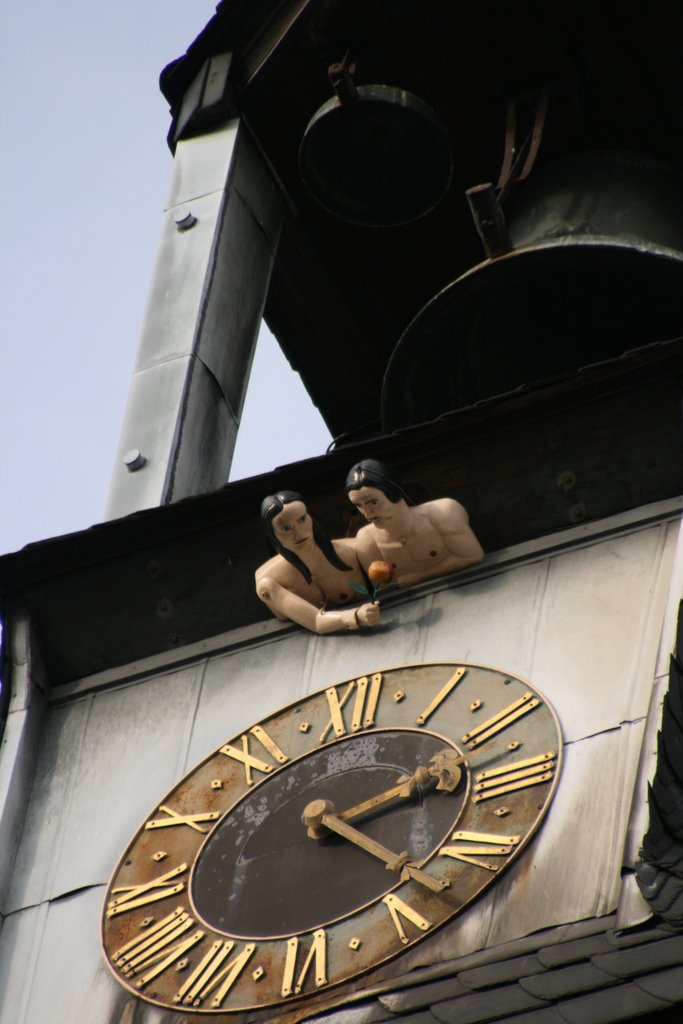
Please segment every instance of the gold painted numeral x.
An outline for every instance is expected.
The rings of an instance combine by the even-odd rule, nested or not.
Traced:
[[[159,810],[169,816],[164,818],[150,820],[144,825],[147,830],[180,825],[185,825],[203,834],[207,833],[209,830],[200,826],[197,822],[202,822],[215,821],[219,816],[219,812],[209,812],[196,814],[182,815],[174,811],[166,805],[161,805]]]
[[[242,750],[230,744],[225,744],[219,752],[243,764],[245,773],[245,778],[248,785],[253,785],[252,770],[258,771],[264,774],[268,774],[272,772],[275,766],[266,762],[252,754],[250,750],[248,734],[243,734],[240,738]],[[261,726],[254,726],[249,732],[264,748],[279,765],[287,762],[289,758],[267,732]]]

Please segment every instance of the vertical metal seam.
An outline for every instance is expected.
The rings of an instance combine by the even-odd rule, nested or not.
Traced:
[[[318,647],[321,638],[315,633],[306,632],[306,650],[302,674],[303,693],[307,695],[311,692],[311,686]]]
[[[631,671],[630,690],[625,705],[627,709],[627,718],[630,722],[634,717],[634,703],[639,681],[646,669],[651,693],[656,675],[664,621],[664,614],[659,616],[659,634],[654,645],[654,657],[650,659],[649,667],[644,665],[645,646],[652,631],[655,627],[653,606],[658,604],[655,598],[663,585],[662,581],[664,552],[666,547],[666,524],[657,524],[657,549],[652,562],[649,591],[646,600],[642,601],[640,606],[641,618],[639,625],[639,641],[636,661]],[[665,614],[670,584],[666,588],[666,594],[662,602]],[[672,563],[669,567],[669,575],[673,568]],[[643,531],[644,535],[649,531]]]
[[[638,757],[632,755],[633,726],[622,722],[620,726],[621,741],[618,743],[615,770],[618,778],[629,780],[630,784],[617,787],[615,804],[610,808],[613,816],[613,826],[610,831],[609,862],[613,866],[612,883],[609,893],[606,886],[600,886],[598,893],[598,902],[595,917],[618,910],[619,898],[621,887],[621,869],[623,865],[623,854],[628,834],[629,817],[635,786],[637,782]],[[634,772],[629,776],[625,773],[632,762]],[[641,728],[641,745],[645,728]],[[604,908],[608,906],[612,908],[608,911]]]
[[[425,661],[425,653],[428,639],[429,627],[425,627],[423,623],[426,617],[430,617],[430,613],[434,610],[435,598],[435,593],[427,593],[421,600],[421,604],[424,600],[427,607],[423,610],[427,613],[421,615],[418,626],[418,640],[415,653],[416,660],[421,661]]]
[[[528,653],[528,672],[530,676],[534,674],[537,654],[538,641],[549,585],[551,566],[551,562],[557,555],[549,554],[542,559],[543,570],[538,576],[536,583],[534,595],[533,624],[530,633],[530,643]],[[559,551],[558,556],[563,553]]]
[[[42,959],[40,953],[44,938],[50,904],[50,901],[44,901],[39,905],[38,918],[34,931],[23,987],[23,993],[16,1020],[16,1024],[33,1024],[27,1016],[31,997],[35,990],[33,982],[38,966]]]
[[[670,573],[670,577],[655,666],[655,677],[668,677],[669,671],[669,658],[676,648],[677,625],[681,598],[682,598],[680,565],[681,559],[681,548],[683,540],[683,520],[680,515],[676,519],[664,520],[662,524],[668,533],[669,529],[676,529],[676,537],[674,541]],[[666,635],[667,631],[671,633],[669,641]]]
[[[195,689],[195,696],[194,705],[190,713],[187,717],[186,726],[186,731],[181,744],[182,753],[179,754],[177,766],[176,777],[180,777],[186,773],[188,769],[188,761],[191,745],[203,692],[209,659],[205,658],[202,662],[202,669],[199,684]]]
[[[0,743],[1,745],[9,713],[10,702],[12,691],[12,685],[14,676],[13,669],[13,664],[10,654],[10,638],[13,634],[13,625],[12,616],[9,610],[9,602],[3,601],[0,605]]]
[[[42,900],[51,898],[48,894],[54,883],[61,857],[70,809],[73,802],[76,781],[87,777],[87,772],[81,770],[83,748],[88,731],[96,694],[92,693],[86,699],[87,707],[84,720],[76,747],[75,756],[71,760],[71,769],[60,818],[60,826],[54,848],[54,853],[51,863],[52,869],[44,879]]]

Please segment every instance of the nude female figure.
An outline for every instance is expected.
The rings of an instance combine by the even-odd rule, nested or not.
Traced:
[[[257,595],[281,621],[292,621],[314,632],[322,634],[345,630],[353,630],[376,624],[379,619],[379,607],[371,603],[335,610],[334,606],[350,604],[355,595],[350,582],[366,585],[355,553],[355,543],[352,539],[331,540],[321,526],[308,512],[303,498],[297,492],[283,491],[265,498],[261,506],[261,519],[267,534],[278,553],[257,569],[255,576]]]
[[[356,552],[364,571],[374,561],[382,559],[395,565],[394,582],[400,587],[405,587],[476,564],[483,558],[484,552],[469,525],[469,518],[463,506],[450,497],[410,506],[405,494],[392,478],[390,468],[377,460],[368,459],[355,464],[347,475],[345,486],[347,496],[368,522],[356,535]]]

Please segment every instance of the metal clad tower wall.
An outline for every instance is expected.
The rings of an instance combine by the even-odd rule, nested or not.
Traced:
[[[118,1024],[131,998],[110,975],[99,952],[98,923],[106,883],[131,834],[152,812],[170,786],[194,764],[244,728],[302,694],[369,671],[418,662],[457,660],[494,666],[529,680],[554,705],[564,734],[566,760],[553,806],[528,855],[454,921],[372,976],[375,980],[514,940],[541,929],[611,914],[620,907],[625,926],[643,919],[649,911],[629,881],[644,820],[644,779],[653,761],[652,722],[656,728],[683,574],[677,510],[668,502],[644,516],[636,513],[569,531],[563,538],[546,539],[498,554],[467,583],[440,582],[385,608],[385,629],[358,642],[286,630],[246,645],[244,630],[215,639],[211,657],[198,653],[176,666],[149,661],[51,689],[28,658],[26,626],[18,622],[12,634],[15,700],[0,764],[0,780],[13,776],[14,791],[25,794],[13,824],[21,830],[11,868],[3,861],[4,922],[0,936],[0,1022],[27,1024],[40,1020]],[[143,1003],[135,1011],[135,1024],[157,1024],[159,1011]]]

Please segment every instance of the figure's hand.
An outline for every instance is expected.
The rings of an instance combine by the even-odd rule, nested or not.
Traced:
[[[398,875],[404,881],[411,878],[435,892],[439,892],[450,884],[433,878],[421,869],[419,864],[411,862],[409,853],[405,851],[400,854],[394,853],[372,838],[365,835],[343,821],[335,814],[333,805],[329,800],[317,799],[307,805],[302,816],[302,822],[307,828],[307,833],[310,838],[318,839],[324,838],[331,830],[383,862],[389,870]]]
[[[371,626],[375,625],[379,622],[380,610],[378,606],[372,603],[366,603],[358,608],[355,613],[357,621],[361,627],[366,626]]]

